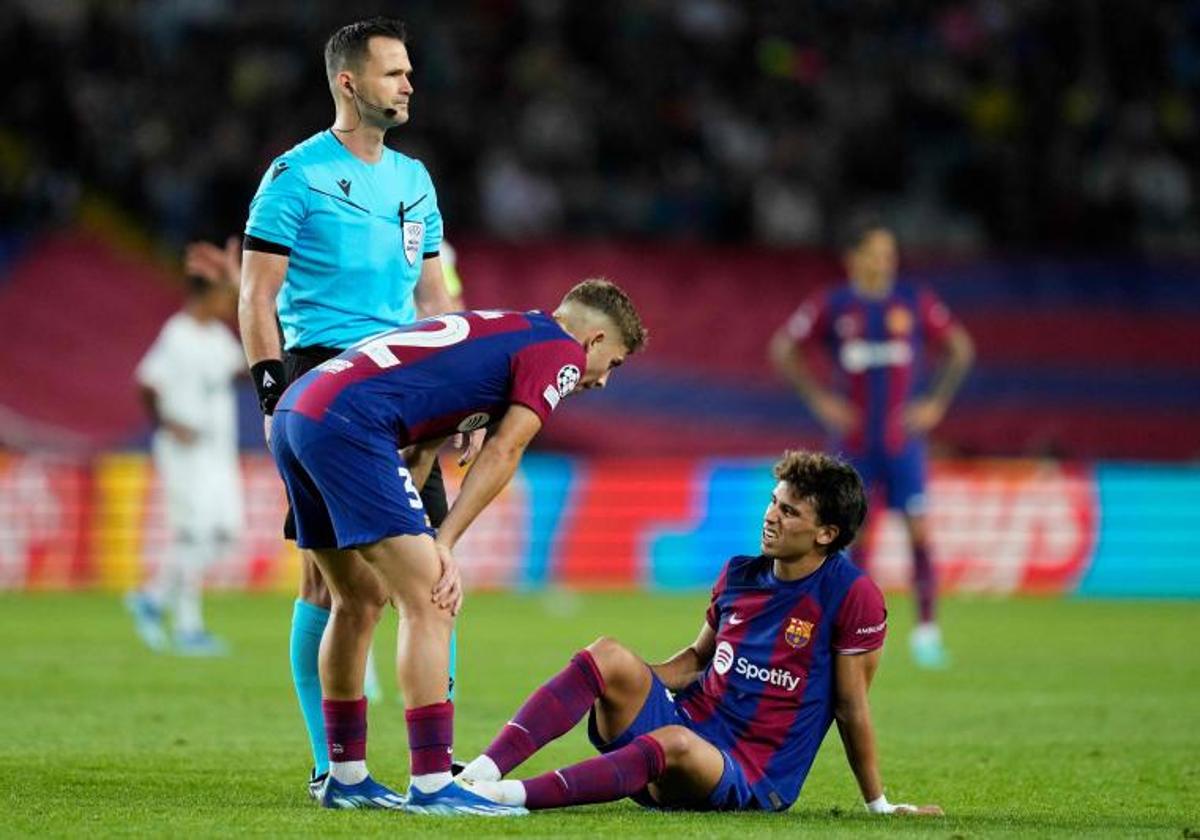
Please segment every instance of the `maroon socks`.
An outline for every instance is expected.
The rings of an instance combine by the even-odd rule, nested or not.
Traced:
[[[325,724],[326,738],[330,761],[337,762],[365,761],[367,732],[367,702],[365,697],[354,700],[321,700]]]
[[[411,757],[410,773],[414,776],[451,772],[454,708],[450,700],[440,703],[409,709],[405,713]]]
[[[523,782],[526,793],[525,807],[532,810],[614,801],[636,793],[663,774],[666,764],[665,755],[660,744],[647,734],[635,739],[628,745],[612,752]]]
[[[924,624],[933,622],[935,617],[936,583],[935,573],[929,551],[925,546],[913,546],[913,573],[914,587],[918,605],[919,619],[920,623]]]
[[[604,690],[603,679],[591,654],[585,650],[575,655],[565,669],[542,686],[524,703],[510,722],[504,726],[485,753],[498,767],[502,775],[507,774],[548,742],[566,733],[581,720]]]

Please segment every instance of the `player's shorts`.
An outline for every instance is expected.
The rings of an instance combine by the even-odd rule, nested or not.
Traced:
[[[203,441],[187,445],[178,443],[165,432],[155,434],[152,448],[155,466],[161,483],[163,500],[168,524],[174,538],[183,540],[236,539],[243,531],[243,501],[240,469],[236,448],[210,445]]]
[[[290,384],[318,365],[339,355],[343,351],[337,348],[317,346],[284,351],[282,359],[286,383]],[[448,501],[439,461],[435,459],[433,466],[420,493],[421,498],[430,521],[435,528],[440,527],[448,512]],[[297,536],[294,512],[289,504],[283,528],[285,539],[296,540]]]
[[[360,438],[343,435],[295,411],[277,411],[272,426],[272,451],[295,515],[298,547],[309,549],[348,548],[371,544],[387,537],[399,535],[432,534],[423,505],[393,440],[384,435]]]
[[[679,707],[673,693],[651,672],[652,683],[649,694],[636,718],[626,731],[610,742],[603,741],[597,729],[594,709],[589,713],[588,736],[594,747],[601,753],[611,752],[627,745],[636,738],[666,726],[679,725],[695,732],[695,726]],[[724,762],[724,769],[720,780],[709,796],[707,802],[689,806],[687,810],[715,810],[719,811],[762,810],[741,767],[720,744],[712,744],[721,752]],[[656,808],[664,807],[652,798],[646,788],[630,797],[643,807]]]
[[[848,459],[862,478],[865,487],[869,494],[875,487],[882,490],[887,507],[913,516],[924,514],[926,507],[927,448],[924,440],[909,440],[898,454],[872,453],[862,456],[852,456]]]

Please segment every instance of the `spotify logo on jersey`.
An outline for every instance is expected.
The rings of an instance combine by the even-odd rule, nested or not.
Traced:
[[[713,666],[716,672],[720,675],[725,675],[730,669],[733,663],[734,655],[732,646],[728,642],[722,641],[718,645],[714,654],[713,661]]]

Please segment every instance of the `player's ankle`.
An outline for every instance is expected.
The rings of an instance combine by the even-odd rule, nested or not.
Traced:
[[[414,775],[411,777],[410,784],[415,788],[422,793],[429,794],[440,790],[450,784],[454,780],[450,772],[438,772]]]
[[[331,762],[329,772],[331,777],[339,783],[346,785],[356,785],[365,780],[369,775],[365,760],[357,760],[345,762]]]
[[[467,764],[460,776],[463,780],[472,782],[485,781],[498,781],[502,778],[502,774],[493,759],[485,753],[479,756]]]

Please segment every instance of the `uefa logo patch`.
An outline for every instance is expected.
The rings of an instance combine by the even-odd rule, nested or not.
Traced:
[[[733,663],[734,655],[732,646],[726,641],[723,641],[718,644],[713,657],[713,666],[718,675],[725,675],[730,669]]]
[[[580,371],[578,367],[574,365],[565,365],[558,371],[556,383],[559,394],[564,397],[571,393],[577,385],[580,379]]]
[[[411,267],[415,265],[424,243],[425,227],[424,222],[404,222],[402,228],[402,239],[404,256]]]

